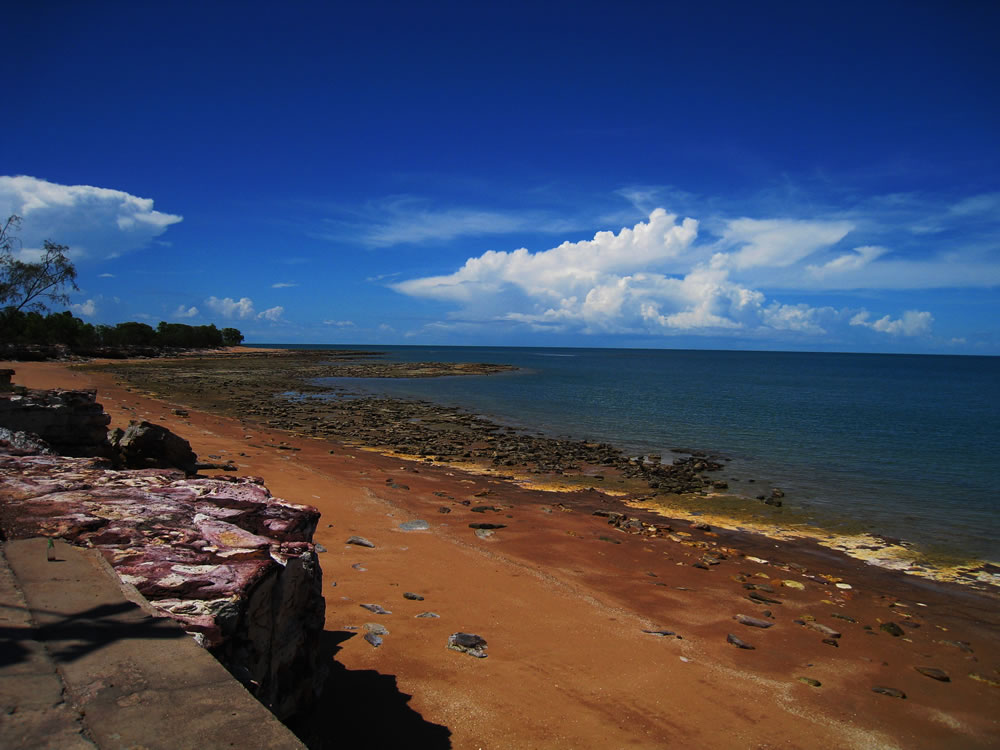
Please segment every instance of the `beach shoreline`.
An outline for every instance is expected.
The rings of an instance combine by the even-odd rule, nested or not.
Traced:
[[[997,716],[1000,616],[995,592],[916,578],[860,562],[809,540],[779,539],[718,526],[716,519],[676,519],[653,513],[647,501],[625,505],[607,487],[541,491],[546,475],[532,475],[539,485],[508,480],[513,467],[485,465],[475,473],[419,453],[401,457],[318,434],[281,419],[213,408],[211,392],[198,403],[121,379],[121,373],[73,369],[62,363],[3,363],[16,371],[13,382],[31,387],[95,387],[115,427],[137,418],[161,423],[189,440],[200,457],[230,460],[244,473],[262,476],[276,496],[317,506],[323,514],[316,540],[323,546],[328,632],[338,639],[334,657],[348,682],[362,672],[393,677],[398,713],[409,718],[411,729],[456,747],[763,746],[796,747],[987,747],[997,742]],[[446,649],[448,633],[477,632],[488,641],[490,658],[479,660]],[[377,650],[356,635],[372,619],[392,631]],[[770,620],[774,627],[759,629],[732,620],[737,614]],[[946,684],[915,670],[920,666],[940,668],[951,677]],[[842,631],[831,646],[809,622]],[[377,601],[396,614],[379,617],[358,605]],[[343,544],[353,534],[375,542],[371,550]],[[907,694],[905,701],[871,691],[873,687],[891,687]],[[612,482],[587,463],[592,486]],[[405,520],[425,520],[427,530],[401,530]],[[726,642],[730,633],[756,647],[750,651]],[[426,597],[424,601],[403,598],[404,590]],[[881,627],[898,622],[899,637]],[[416,618],[425,609],[441,617]]]
[[[780,490],[761,485],[756,498],[731,492],[723,478],[726,458],[701,449],[675,449],[666,456],[631,456],[614,445],[546,436],[540,438],[459,408],[405,398],[359,395],[349,387],[337,384],[341,379],[412,378],[491,375],[517,370],[503,365],[384,362],[376,351],[241,348],[194,353],[180,360],[147,360],[132,363],[110,362],[101,366],[139,389],[183,399],[194,405],[256,421],[280,429],[379,450],[385,454],[469,471],[511,477],[526,488],[566,490],[593,487],[634,507],[644,507],[663,517],[688,521],[702,520],[731,530],[761,534],[777,540],[808,539],[871,564],[933,580],[955,582],[1000,594],[1000,562],[957,554],[929,554],[918,544],[877,534],[823,526],[793,507],[782,506]],[[667,467],[682,460],[704,468],[684,473],[684,482],[656,475],[650,462]],[[445,441],[420,429],[425,425],[450,437]],[[343,401],[332,404],[330,394]],[[358,421],[371,424],[359,429]]]

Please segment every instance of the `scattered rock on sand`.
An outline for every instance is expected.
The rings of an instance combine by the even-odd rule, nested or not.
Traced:
[[[820,687],[822,683],[819,681],[813,678],[801,676],[796,679],[803,683],[812,687]]]
[[[424,596],[411,592],[404,592],[403,596],[405,599],[417,601],[424,601]]]
[[[748,626],[766,629],[771,627],[775,624],[767,620],[760,619],[740,614],[736,614],[732,618],[740,623]]]
[[[377,604],[361,604],[360,606],[376,614],[391,614],[391,612],[385,609]]]
[[[644,629],[640,632],[660,637],[664,637],[673,635],[677,635],[674,631],[666,630],[650,630]],[[680,635],[676,637],[680,640]]]
[[[487,656],[484,649],[487,649],[487,641],[478,635],[469,633],[459,632],[451,635],[448,640],[448,648],[454,650],[466,653],[477,658],[486,658]]]
[[[836,639],[841,637],[841,633],[829,627],[814,621],[805,621],[804,623],[805,627],[812,629],[822,634],[828,638]]]
[[[486,523],[470,523],[468,527],[473,529],[490,530],[494,530],[499,529],[506,528],[506,524]]]
[[[894,688],[881,686],[872,687],[872,692],[873,692],[891,697],[902,699],[906,699],[906,694],[902,691]]]
[[[917,666],[915,670],[923,675],[942,682],[951,682],[950,678],[946,672],[938,668]]]
[[[831,617],[832,617],[852,623],[857,623],[857,620],[853,617],[844,614],[838,613],[831,613]]]
[[[900,626],[894,622],[880,623],[879,629],[895,637],[899,637],[904,635],[904,632]]]
[[[732,634],[727,634],[727,642],[741,649],[754,650],[755,648],[754,646],[749,644]]]
[[[399,525],[400,529],[405,531],[430,530],[430,525],[427,521],[418,519],[416,520],[405,522]]]
[[[358,536],[352,536],[347,539],[345,543],[348,544],[370,548],[374,548],[374,544],[366,538]]]
[[[424,612],[419,614],[414,617],[416,618],[437,618],[441,617],[437,613],[428,611],[429,612]]]

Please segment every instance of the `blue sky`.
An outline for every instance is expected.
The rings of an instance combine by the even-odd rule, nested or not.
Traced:
[[[251,342],[681,347],[1000,354],[1000,59],[995,45],[1000,6],[987,2],[508,3],[479,7],[471,3],[22,3],[5,11],[5,113],[0,126],[0,213],[23,215],[22,252],[29,256],[46,238],[72,247],[81,289],[72,299],[74,312],[90,322],[171,321],[239,327]]]

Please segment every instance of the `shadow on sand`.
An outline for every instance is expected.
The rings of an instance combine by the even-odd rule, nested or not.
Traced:
[[[411,747],[423,750],[443,750],[451,748],[451,732],[447,727],[429,722],[407,705],[412,696],[400,691],[395,676],[382,674],[374,670],[349,670],[334,658],[342,642],[358,634],[346,631],[327,632],[320,643],[331,670],[314,712],[289,723],[290,728],[313,750],[363,746],[376,747]]]

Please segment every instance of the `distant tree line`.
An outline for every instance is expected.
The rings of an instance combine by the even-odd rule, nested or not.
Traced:
[[[46,240],[36,262],[25,260],[17,255],[23,246],[18,235],[22,222],[21,216],[12,215],[0,223],[0,356],[18,353],[18,348],[43,347],[66,350],[74,354],[123,355],[131,350],[146,353],[154,350],[204,348],[239,345],[245,337],[235,328],[218,329],[214,324],[199,326],[162,322],[155,328],[145,323],[127,322],[114,325],[92,325],[77,318],[68,311],[46,314],[49,304],[63,306],[69,303],[68,289],[78,290],[76,269],[67,254],[69,247]]]
[[[74,353],[85,353],[104,348],[117,349],[137,348],[144,349],[168,349],[207,348],[238,345],[245,339],[239,329],[229,328],[218,329],[214,324],[197,326],[175,323],[160,322],[156,328],[142,322],[126,322],[115,325],[94,325],[77,318],[68,311],[44,315],[35,311],[25,312],[13,306],[0,308],[0,344],[23,345],[64,346]]]

